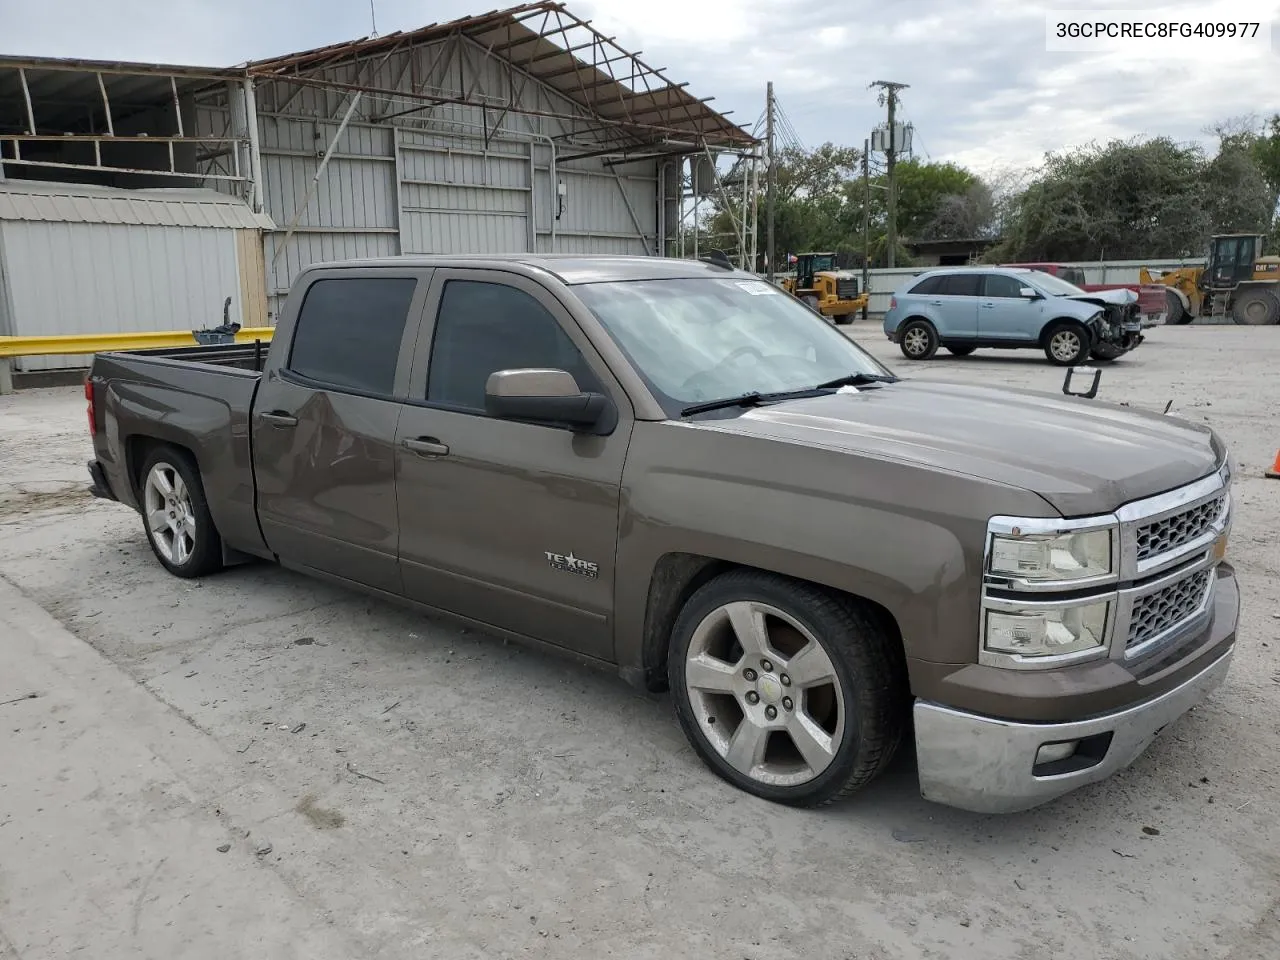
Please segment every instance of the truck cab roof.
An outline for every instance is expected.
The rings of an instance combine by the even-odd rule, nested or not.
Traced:
[[[519,253],[502,255],[411,255],[318,263],[307,267],[303,275],[319,270],[366,268],[444,267],[525,271],[534,270],[550,274],[569,285],[618,281],[713,278],[760,279],[756,274],[697,260],[630,255],[533,254]]]

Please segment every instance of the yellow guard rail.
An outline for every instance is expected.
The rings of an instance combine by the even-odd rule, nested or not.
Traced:
[[[0,358],[30,356],[92,354],[100,352],[121,351],[175,347],[191,347],[199,345],[190,330],[184,331],[153,331],[122,333],[100,333],[18,337],[0,336]],[[235,335],[236,342],[270,341],[275,329],[271,327],[259,328],[241,328]]]

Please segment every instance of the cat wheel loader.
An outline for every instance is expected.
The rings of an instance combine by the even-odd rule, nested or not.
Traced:
[[[851,323],[855,314],[863,310],[869,302],[869,293],[859,290],[858,277],[851,271],[836,269],[836,254],[832,252],[800,254],[797,258],[795,277],[782,278],[781,283],[782,288],[804,302],[821,315],[838,324]]]
[[[1166,324],[1181,325],[1203,316],[1230,316],[1237,325],[1274,325],[1280,322],[1280,256],[1260,256],[1264,237],[1251,234],[1215,235],[1211,240],[1204,267],[1181,267],[1154,277],[1145,266],[1140,272],[1140,282],[1160,284],[1166,287],[1167,311]]]

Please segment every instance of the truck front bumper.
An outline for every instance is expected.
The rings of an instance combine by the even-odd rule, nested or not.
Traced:
[[[1178,685],[1148,700],[1082,721],[1043,723],[1011,721],[964,711],[918,699],[913,711],[921,795],[926,799],[953,807],[986,814],[1013,813],[1033,808],[1088,784],[1100,781],[1131,765],[1164,729],[1215,690],[1227,676],[1233,654],[1239,598],[1234,578],[1220,580],[1216,605],[1220,612],[1207,632],[1209,640],[1221,638],[1226,645],[1212,644],[1214,659]],[[1042,746],[1074,743],[1074,753],[1064,759],[1040,759]]]

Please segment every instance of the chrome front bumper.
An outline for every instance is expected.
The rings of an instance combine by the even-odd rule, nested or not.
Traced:
[[[1163,695],[1123,710],[1084,721],[1065,723],[1022,723],[981,716],[922,701],[915,702],[914,719],[921,793],[927,800],[979,813],[1011,813],[1030,809],[1090,783],[1100,781],[1133,763],[1165,727],[1188,711],[1220,685],[1228,673],[1234,645],[1205,669]],[[1097,750],[1096,762],[1073,771],[1040,776],[1033,772],[1041,745],[1071,741],[1091,742],[1089,749]]]

